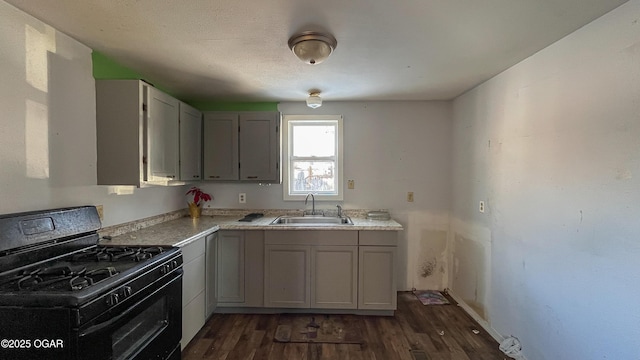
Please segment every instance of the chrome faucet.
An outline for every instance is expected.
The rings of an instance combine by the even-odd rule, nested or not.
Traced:
[[[338,210],[337,211],[337,217],[341,218],[342,216],[342,206],[340,205],[336,205]]]
[[[315,198],[313,194],[311,193],[310,193],[306,196],[305,201],[305,205],[306,207],[309,196],[313,197],[312,198],[312,211],[311,215],[315,215]]]

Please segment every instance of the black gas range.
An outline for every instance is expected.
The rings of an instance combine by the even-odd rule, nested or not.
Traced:
[[[0,359],[180,359],[182,270],[182,255],[177,247],[98,246],[100,221],[95,207],[88,206],[5,215],[0,216]]]

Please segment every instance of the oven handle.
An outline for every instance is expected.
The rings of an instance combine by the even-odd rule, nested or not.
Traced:
[[[119,315],[99,324],[94,325],[79,334],[78,336],[81,337],[87,336],[100,331],[104,329],[112,326],[127,316],[132,312],[138,308],[138,306],[145,302],[154,296],[175,281],[180,279],[182,275],[180,275],[163,285],[152,293],[147,296],[130,307],[124,312]]]

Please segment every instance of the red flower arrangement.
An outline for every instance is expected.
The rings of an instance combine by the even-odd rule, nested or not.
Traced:
[[[187,191],[186,195],[192,195],[193,197],[193,204],[195,204],[195,206],[200,206],[200,201],[207,202],[205,201],[209,201],[213,200],[211,195],[204,192],[199,188],[194,186],[188,191]]]

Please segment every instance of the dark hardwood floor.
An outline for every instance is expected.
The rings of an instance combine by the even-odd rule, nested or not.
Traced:
[[[349,315],[359,328],[364,338],[364,344],[329,344],[279,343],[273,341],[280,315],[214,314],[182,353],[182,360],[218,359],[223,360],[255,360],[259,359],[280,360],[325,359],[366,360],[424,360],[495,360],[510,359],[498,349],[499,344],[488,334],[460,307],[449,297],[452,305],[441,305],[423,306],[411,292],[398,293],[398,309],[393,317],[361,316]],[[415,357],[411,353],[416,350]]]

